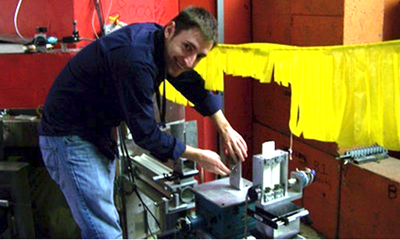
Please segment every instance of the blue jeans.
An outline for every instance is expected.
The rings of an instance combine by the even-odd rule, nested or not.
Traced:
[[[115,161],[108,159],[98,151],[94,145],[78,136],[63,136],[59,137],[39,136],[39,142],[44,162],[49,173],[52,178],[60,187],[70,207],[72,214],[82,233],[82,238],[92,238],[111,239],[122,238],[122,231],[119,222],[119,216],[114,203],[114,191]]]

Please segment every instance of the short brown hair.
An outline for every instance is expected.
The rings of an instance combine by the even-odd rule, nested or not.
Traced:
[[[209,41],[213,41],[213,46],[217,45],[218,37],[218,28],[217,21],[211,13],[205,9],[200,7],[194,7],[192,6],[187,8],[182,11],[173,19],[171,20],[175,22],[175,35],[177,35],[180,31],[189,29],[197,27]]]

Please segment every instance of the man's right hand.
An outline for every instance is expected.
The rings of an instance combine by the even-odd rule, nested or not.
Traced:
[[[208,171],[224,176],[230,174],[230,170],[221,160],[220,156],[216,153],[212,151],[195,148],[192,147],[187,145],[185,151],[182,155],[182,157],[195,161],[203,168]]]

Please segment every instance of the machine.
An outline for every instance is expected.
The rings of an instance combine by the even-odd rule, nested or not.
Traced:
[[[120,160],[120,170],[116,183],[118,193],[124,196],[115,202],[121,213],[121,222],[124,226],[126,238],[147,238],[153,236],[159,238],[244,238],[252,236],[258,238],[291,238],[297,235],[300,229],[300,219],[308,214],[307,210],[294,204],[292,201],[301,198],[303,188],[311,184],[315,179],[315,172],[309,169],[293,171],[289,174],[288,152],[275,149],[274,142],[263,143],[262,153],[253,156],[253,177],[252,181],[242,178],[242,168],[241,163],[230,162],[231,176],[200,184],[195,177],[198,173],[195,162],[182,158],[177,161],[162,162],[147,152],[135,148],[128,133],[121,133],[127,141],[128,155]],[[197,126],[195,121],[178,120],[167,123],[164,129],[184,142],[193,146],[197,146]],[[5,125],[3,135],[8,137],[0,145],[8,150],[0,154],[10,158],[10,143],[14,127],[8,121],[0,121]],[[7,201],[3,201],[1,206],[5,220],[10,206]],[[24,141],[17,141],[20,145]]]
[[[300,230],[300,218],[308,215],[309,211],[291,202],[302,197],[302,192],[303,188],[311,184],[315,179],[315,171],[310,169],[292,171],[289,179],[288,176],[288,152],[280,150],[275,150],[275,142],[266,142],[263,145],[261,154],[253,156],[253,186],[249,191],[249,197],[252,201],[256,201],[255,209],[249,209],[249,215],[257,219],[255,235],[268,238],[292,238],[298,234]]]
[[[205,183],[199,184],[192,178],[196,171],[193,165],[189,168],[182,167],[190,170],[185,173],[166,168],[157,160],[145,155],[134,157],[135,165],[140,166],[140,174],[137,174],[137,178],[144,182],[164,196],[162,211],[158,211],[162,216],[158,216],[165,222],[170,222],[168,226],[164,226],[159,237],[180,238],[246,238],[250,236],[258,238],[293,238],[300,232],[300,219],[308,214],[308,210],[296,205],[292,201],[301,198],[303,188],[310,185],[315,179],[316,173],[310,169],[292,171],[288,178],[288,152],[280,150],[275,150],[274,142],[265,142],[263,146],[263,153],[253,156],[253,182],[241,177],[241,163],[231,163],[232,174],[227,178],[223,178]],[[183,167],[181,159],[177,164]],[[184,163],[193,162],[185,159]],[[171,215],[178,212],[181,214]]]
[[[143,153],[142,155],[133,157],[133,163],[136,168],[135,171],[135,178],[136,184],[140,191],[155,201],[155,207],[157,207],[158,217],[159,236],[174,234],[175,226],[178,218],[187,214],[191,209],[195,207],[194,194],[192,190],[198,183],[194,176],[198,174],[198,171],[194,162],[186,159],[180,159],[174,164],[173,169],[161,163],[149,154]]]
[[[125,158],[121,158],[121,168],[118,178],[117,176],[118,189],[123,189],[123,200],[119,207],[122,214],[121,218],[125,229],[125,237],[130,238],[146,238],[156,234],[158,238],[172,238],[177,236],[176,225],[179,218],[186,216],[190,213],[195,206],[195,197],[193,189],[198,183],[195,177],[199,172],[194,161],[182,158],[175,161],[170,160],[166,162],[161,161],[136,145],[130,136],[128,128],[126,133],[119,133],[122,137],[122,141],[126,141],[127,155],[130,155]],[[179,119],[177,120],[168,122],[162,130],[172,134],[183,142],[197,147],[197,139],[192,136],[197,136],[197,125],[195,121],[186,121]]]

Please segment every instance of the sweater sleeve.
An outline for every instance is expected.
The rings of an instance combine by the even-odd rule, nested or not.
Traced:
[[[123,114],[134,140],[136,144],[145,149],[162,160],[167,160],[168,158],[177,159],[182,155],[186,147],[183,143],[174,137],[160,130],[155,119],[153,99],[154,89],[154,80],[157,75],[153,66],[143,61],[147,56],[140,56],[140,51],[132,51],[129,48],[125,49],[114,50],[110,55],[110,67],[112,68],[113,78],[116,83],[120,104]]]
[[[180,92],[191,102],[194,104],[194,109],[204,116],[209,116],[221,109],[222,105],[222,98],[221,93],[214,93],[205,89],[205,82],[203,78],[194,70],[190,70],[181,74],[180,76],[173,78],[175,77],[168,76],[168,81]]]

